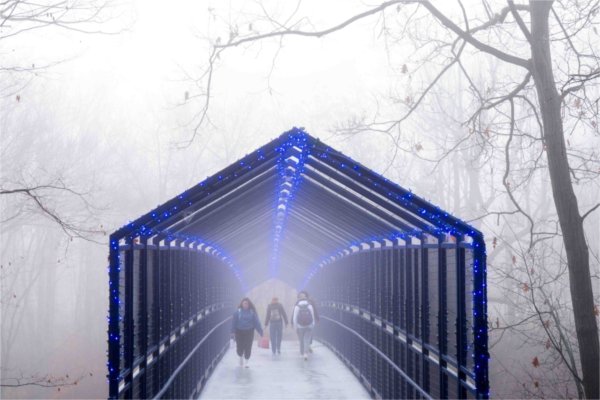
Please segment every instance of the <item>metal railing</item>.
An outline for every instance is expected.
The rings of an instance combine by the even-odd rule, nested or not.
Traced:
[[[164,384],[161,389],[154,397],[154,399],[169,398],[173,398],[196,397],[203,387],[215,366],[229,346],[229,339],[228,330],[224,323],[230,322],[231,318],[230,316],[212,328],[196,345],[187,356],[175,370]],[[199,381],[196,376],[192,381],[189,376],[194,376],[195,370],[206,371]],[[224,337],[226,341],[224,347],[222,344]],[[188,396],[191,391],[192,395]]]
[[[417,398],[432,399],[432,397],[426,392],[397,365],[394,361],[355,330],[333,319],[323,315],[320,319],[328,322],[324,326],[320,326],[322,341],[327,345],[342,358],[351,368],[368,386],[375,397],[384,398],[399,398],[391,388],[391,382],[382,382],[391,377],[394,383],[398,383],[402,386],[409,385],[412,391],[412,395],[408,395],[409,398]],[[378,372],[382,374],[379,379],[383,384],[374,384],[373,380],[378,380],[372,376],[370,381],[364,374],[369,370],[370,365],[366,365],[366,358],[356,357],[352,357],[352,351],[349,359],[337,348],[355,348],[360,346],[366,346],[373,354],[370,359],[378,358],[382,362]],[[338,328],[334,329],[331,324]],[[333,343],[337,343],[336,347]]]
[[[111,305],[109,323],[109,398],[187,398],[198,394],[221,356],[229,344],[229,334],[225,323],[235,310],[231,299],[238,298],[240,289],[235,289],[236,278],[230,268],[217,257],[196,248],[177,244],[161,246],[146,244],[134,244],[130,242],[117,247],[111,253],[111,288],[116,287],[116,292],[111,291]]]
[[[315,338],[324,342],[353,370],[374,397],[385,398],[487,398],[487,354],[479,352],[486,343],[477,343],[486,337],[476,337],[481,328],[482,318],[477,319],[477,311],[486,305],[477,303],[485,297],[476,298],[477,284],[482,281],[474,265],[475,257],[471,243],[408,243],[389,246],[379,246],[348,253],[318,269],[306,287],[319,304],[323,322],[315,330]]]

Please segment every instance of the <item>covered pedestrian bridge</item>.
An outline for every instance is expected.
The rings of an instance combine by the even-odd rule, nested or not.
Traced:
[[[481,232],[307,134],[295,128],[110,235],[108,354],[109,397],[114,398],[195,398],[201,393],[229,345],[230,317],[244,293],[274,277],[298,289],[306,289],[318,304],[322,320],[315,331],[315,339],[332,350],[374,398],[488,398],[488,385],[485,246]]]

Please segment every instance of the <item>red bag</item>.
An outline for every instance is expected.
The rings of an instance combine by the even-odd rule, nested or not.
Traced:
[[[261,348],[269,349],[269,338],[265,336],[258,339],[258,347]]]

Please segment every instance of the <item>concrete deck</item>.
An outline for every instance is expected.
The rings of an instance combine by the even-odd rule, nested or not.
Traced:
[[[370,399],[369,394],[352,373],[328,348],[317,342],[312,343],[314,352],[307,361],[300,357],[298,341],[282,341],[282,355],[272,356],[271,350],[258,348],[255,340],[248,368],[240,368],[234,344],[232,345],[216,368],[201,394],[200,399]]]

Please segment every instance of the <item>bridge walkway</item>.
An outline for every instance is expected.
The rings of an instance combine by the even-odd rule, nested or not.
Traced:
[[[273,356],[271,350],[258,348],[255,340],[248,368],[240,367],[234,344],[227,351],[211,376],[200,396],[201,400],[214,399],[356,399],[370,399],[369,394],[353,374],[335,354],[325,346],[317,342],[313,343],[313,353],[306,362],[300,355],[297,341],[282,341],[282,354]]]

